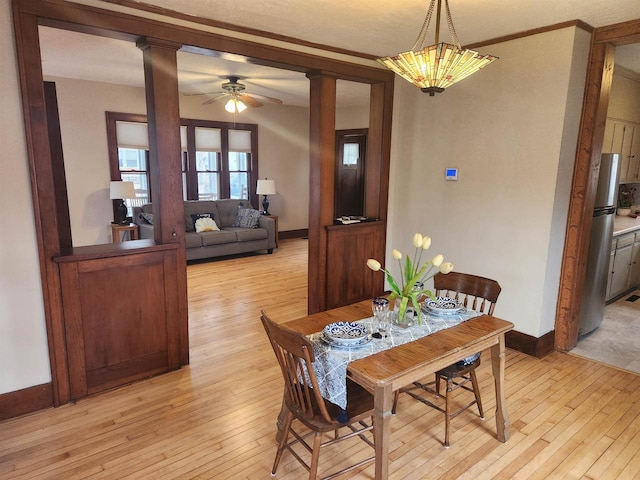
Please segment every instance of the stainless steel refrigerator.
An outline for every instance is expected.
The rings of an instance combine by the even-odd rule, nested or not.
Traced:
[[[606,296],[606,291],[609,269],[610,252],[613,232],[613,225],[616,208],[619,176],[619,154],[602,154],[590,238],[589,248],[579,325],[578,334],[584,335],[598,328],[603,319]]]

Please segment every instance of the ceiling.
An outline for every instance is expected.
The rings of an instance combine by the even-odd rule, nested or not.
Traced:
[[[219,0],[145,0],[140,3],[316,43],[379,56],[394,54],[411,48],[424,19],[428,2],[424,0],[303,0],[235,0],[231,2]],[[450,0],[451,15],[461,44],[469,44],[579,18],[595,28],[640,17],[640,0]],[[144,86],[141,52],[133,43],[42,27],[41,42],[44,74],[48,75],[138,86]],[[225,54],[215,57],[178,52],[179,83],[181,92],[200,93],[221,91],[220,85],[231,75],[239,76],[249,92],[282,99],[286,105],[308,106],[308,80],[301,73],[250,64],[243,57]],[[345,106],[367,102],[368,86],[340,80],[338,87],[339,106]],[[616,48],[616,64],[640,73],[640,44]],[[441,29],[441,40],[449,41],[444,23]],[[492,53],[480,47],[481,52]]]

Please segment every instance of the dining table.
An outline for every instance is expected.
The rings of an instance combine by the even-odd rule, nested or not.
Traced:
[[[427,335],[348,362],[345,374],[373,394],[374,402],[375,480],[388,479],[392,411],[394,392],[426,377],[449,365],[468,358],[479,352],[490,349],[496,401],[496,437],[501,443],[509,439],[509,419],[506,406],[504,385],[505,373],[505,333],[513,329],[513,323],[493,316],[481,314],[450,327],[441,329]],[[324,327],[335,322],[351,322],[362,321],[372,316],[371,301],[367,300],[314,314],[283,323],[286,328],[311,337],[323,331]]]

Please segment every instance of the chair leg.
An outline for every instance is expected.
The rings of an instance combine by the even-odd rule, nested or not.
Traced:
[[[449,441],[450,431],[451,409],[451,401],[450,397],[453,389],[453,380],[450,378],[448,378],[445,396],[445,439],[444,444],[445,448],[449,448],[450,444]]]
[[[319,431],[314,433],[314,438],[312,456],[309,472],[309,480],[316,480],[319,461],[319,458],[322,440],[322,435]]]
[[[391,411],[393,415],[394,414],[396,413],[397,404],[399,399],[400,390],[396,390],[396,391],[394,394],[394,399],[392,409]]]
[[[440,395],[440,383],[441,377],[436,372],[435,377],[435,389],[437,394]]]
[[[480,418],[484,420],[485,419],[481,399],[478,382],[476,375],[475,370],[471,370],[470,375],[475,398],[477,402],[478,410],[479,410]]]
[[[288,437],[289,433],[294,417],[292,412],[287,409],[287,411],[282,430],[281,435],[282,435],[278,445],[276,456],[272,470],[271,474],[275,475],[278,466],[282,456]]]

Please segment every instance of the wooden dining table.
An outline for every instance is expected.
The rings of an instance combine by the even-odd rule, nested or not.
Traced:
[[[501,443],[509,439],[509,420],[505,402],[504,380],[505,376],[505,333],[513,328],[513,323],[488,315],[481,315],[455,326],[352,362],[347,366],[347,376],[374,394],[375,480],[388,479],[389,458],[388,454],[391,430],[390,425],[394,392],[430,375],[443,368],[475,353],[490,348],[496,396],[496,437]],[[306,316],[283,324],[286,328],[308,335],[321,331],[326,325],[338,321],[354,321],[371,317],[371,303],[369,300]]]

